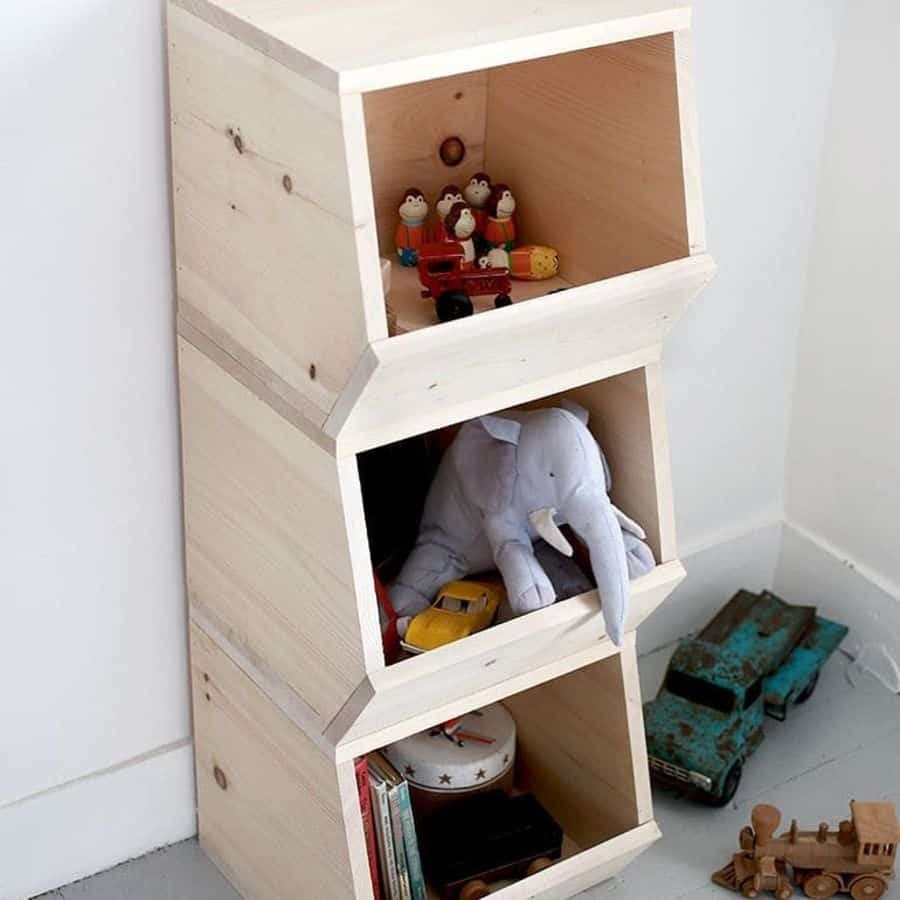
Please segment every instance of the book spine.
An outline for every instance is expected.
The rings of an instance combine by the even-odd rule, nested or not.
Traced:
[[[370,782],[367,763],[363,756],[355,760],[355,769],[361,815],[365,838],[371,878],[374,900],[381,900],[381,894],[379,880],[378,855],[370,789]]]
[[[376,831],[378,838],[382,874],[385,890],[391,900],[402,900],[400,892],[392,830],[391,815],[389,806],[387,785],[373,781],[371,783],[375,812]]]
[[[389,790],[389,801],[399,884],[401,896],[401,900],[412,900],[412,895],[408,870],[404,831],[402,822],[399,795],[401,787],[397,786]]]
[[[407,864],[413,900],[428,900],[423,871],[418,846],[417,832],[410,797],[408,783],[404,781],[397,789],[398,794],[402,827],[407,860]]]

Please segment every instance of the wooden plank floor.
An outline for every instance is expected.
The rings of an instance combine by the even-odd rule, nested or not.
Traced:
[[[839,655],[826,667],[815,695],[805,706],[792,709],[785,723],[766,720],[767,738],[746,768],[744,780],[732,806],[714,811],[657,790],[655,796],[656,815],[664,836],[620,877],[579,895],[579,900],[708,900],[733,896],[709,883],[709,874],[728,860],[753,804],[765,801],[781,806],[787,818],[797,817],[801,827],[814,828],[820,820],[834,823],[847,816],[849,799],[888,799],[900,804],[900,696],[892,695],[874,681],[851,686],[844,675],[847,660]],[[193,842],[187,841],[43,896],[57,900],[239,900]],[[663,649],[641,658],[641,677],[646,698],[654,694],[672,648]]]

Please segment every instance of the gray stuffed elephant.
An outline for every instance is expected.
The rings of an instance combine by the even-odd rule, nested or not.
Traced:
[[[572,555],[573,549],[558,527],[567,523],[587,546],[609,636],[617,645],[621,644],[629,594],[629,579],[652,569],[655,564],[642,528],[614,507],[609,498],[609,467],[587,426],[588,412],[575,404],[564,402],[565,407],[509,412],[467,421],[442,459],[426,500],[417,542],[389,593],[392,604],[399,617],[410,617],[425,609],[446,582],[496,567],[503,577],[512,611],[517,615],[551,605],[556,598],[553,586],[534,554],[532,543],[540,537],[564,555]],[[408,620],[401,618],[401,632]]]

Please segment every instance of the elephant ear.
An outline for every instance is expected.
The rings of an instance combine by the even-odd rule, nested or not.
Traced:
[[[587,426],[589,419],[589,413],[587,409],[576,402],[566,398],[562,398],[559,403],[559,407],[575,416],[584,426]]]
[[[495,416],[486,416],[466,423],[457,438],[458,450],[456,458],[464,493],[474,506],[486,513],[497,513],[511,505],[517,474],[517,446],[521,427],[518,422]]]
[[[573,415],[586,427],[589,420],[589,414],[588,410],[579,404],[566,398],[562,398],[559,404],[561,408]],[[611,489],[611,471],[605,455],[602,449],[598,446],[605,476],[606,488],[607,494]]]
[[[521,429],[521,424],[514,420],[505,418],[498,416],[483,416],[477,420],[493,439],[514,445],[518,445]]]

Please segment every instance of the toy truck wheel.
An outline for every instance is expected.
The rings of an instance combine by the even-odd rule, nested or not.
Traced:
[[[436,301],[436,311],[439,321],[446,322],[462,318],[472,315],[474,310],[471,300],[463,291],[454,290],[441,293]]]
[[[806,702],[811,697],[815,690],[819,677],[818,669],[809,682],[797,696],[794,701],[795,704],[801,704]]]
[[[490,887],[483,880],[475,880],[466,883],[460,891],[459,900],[481,900],[486,897],[491,893]]]
[[[732,767],[727,774],[723,783],[722,791],[717,795],[711,794],[705,795],[704,799],[708,805],[715,807],[723,807],[730,803],[737,791],[742,777],[742,766],[740,762],[736,762]]]
[[[508,294],[502,293],[496,296],[494,302],[495,308],[499,308],[508,306],[512,305],[512,299]]]
[[[553,860],[547,857],[540,857],[534,860],[527,866],[526,875],[529,876],[536,874],[553,865]]]
[[[758,876],[752,876],[745,879],[741,886],[741,892],[744,897],[749,898],[758,898],[760,891],[760,880]]]
[[[850,893],[852,900],[875,900],[883,896],[887,888],[887,884],[884,879],[879,876],[860,876],[853,881],[850,886]]]
[[[775,891],[776,900],[789,900],[793,894],[793,889],[786,877],[780,877]]]
[[[837,894],[840,889],[840,882],[833,876],[821,873],[809,876],[804,883],[804,891],[807,897],[814,898],[829,898]]]

